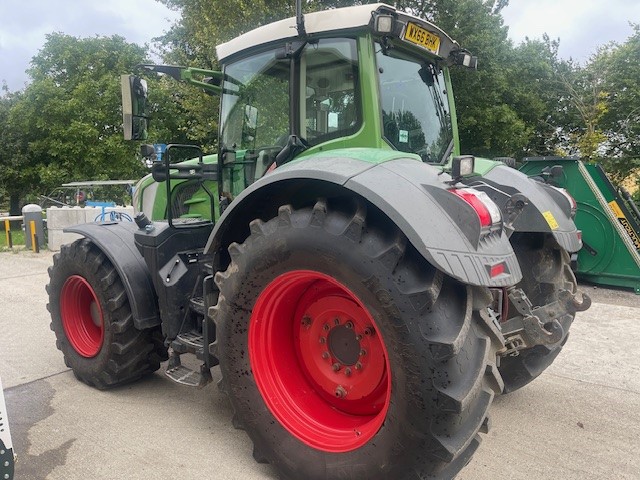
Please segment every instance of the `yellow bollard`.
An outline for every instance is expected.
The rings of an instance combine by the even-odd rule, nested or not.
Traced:
[[[7,247],[11,248],[13,247],[12,242],[12,238],[10,226],[10,223],[8,219],[4,220],[5,227],[5,231],[7,243]]]
[[[30,223],[30,231],[32,247],[33,252],[38,253],[39,248],[38,247],[37,242],[36,231],[36,227],[35,220],[31,220]]]

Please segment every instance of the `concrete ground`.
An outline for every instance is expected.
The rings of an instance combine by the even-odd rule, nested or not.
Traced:
[[[247,435],[231,426],[231,408],[213,383],[201,390],[176,385],[159,372],[135,384],[102,393],[79,382],[64,364],[49,325],[44,286],[48,280],[46,269],[52,262],[52,253],[0,253],[0,375],[3,381],[15,451],[19,457],[16,469],[16,480],[153,479],[162,478],[234,480],[276,479],[271,466],[254,463]],[[492,408],[491,428],[473,459],[457,478],[466,480],[507,479],[639,479],[640,471],[640,297],[632,293],[585,286],[595,301],[591,309],[578,315],[567,346],[557,360],[540,378],[520,391],[496,399]],[[214,368],[214,381],[220,373]]]

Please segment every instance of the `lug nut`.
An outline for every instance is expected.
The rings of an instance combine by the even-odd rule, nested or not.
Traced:
[[[324,337],[320,337],[319,339],[319,343],[321,344],[325,344],[326,340]]]
[[[346,368],[345,371],[345,375],[348,377],[350,377],[352,373],[352,372],[351,368]]]
[[[361,341],[362,339],[362,335],[356,335],[356,339],[357,341]]]
[[[345,325],[346,328],[351,329],[352,329],[354,325],[353,324],[351,321],[347,321]]]
[[[324,359],[328,359],[329,358],[329,354],[328,352],[324,352],[322,355],[323,360]]]
[[[346,397],[347,393],[347,391],[340,385],[336,386],[335,395],[338,398],[342,398]]]
[[[328,324],[324,324],[323,327],[324,330],[327,331],[331,328],[330,327]]]
[[[336,372],[340,370],[341,368],[341,364],[339,363],[334,363],[332,366],[333,371]]]
[[[335,318],[334,323],[337,327],[340,323],[340,322],[339,318]]]
[[[365,356],[367,352],[366,351],[365,349],[361,349],[359,353],[360,356]]]
[[[362,368],[362,364],[359,362],[358,361],[355,365],[355,369],[357,370],[361,370]]]

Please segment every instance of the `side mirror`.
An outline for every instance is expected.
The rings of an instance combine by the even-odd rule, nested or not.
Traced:
[[[141,78],[131,75],[121,75],[121,82],[123,116],[124,140],[146,140],[148,136],[148,119],[146,111],[147,95],[147,82]]]

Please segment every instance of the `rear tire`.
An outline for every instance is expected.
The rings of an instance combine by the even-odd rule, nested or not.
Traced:
[[[254,442],[254,459],[272,463],[282,478],[315,480],[451,478],[468,463],[480,440],[477,432],[486,426],[488,408],[503,386],[494,362],[502,337],[487,324],[485,291],[460,284],[431,267],[397,230],[379,219],[365,222],[366,212],[361,205],[349,211],[332,211],[320,200],[314,207],[295,210],[290,206],[280,207],[278,216],[265,223],[257,219],[250,224],[251,234],[242,245],[230,245],[231,262],[226,272],[215,275],[221,293],[214,314],[218,336],[215,346],[222,373],[221,388],[228,393],[235,412],[234,423],[245,429]]]
[[[559,291],[565,289],[573,293],[577,292],[577,282],[570,265],[570,256],[565,250],[559,247],[551,235],[519,233],[512,236],[511,243],[516,254],[523,273],[523,278],[517,286],[522,288],[534,307],[548,304],[557,300]],[[567,340],[575,314],[567,314],[558,320],[564,329],[563,339],[553,345],[538,345],[532,348],[520,351],[517,357],[506,356],[501,359],[499,370],[504,381],[504,393],[509,393],[519,389],[531,382],[550,366],[561,351]],[[515,307],[510,304],[510,311],[515,311]]]
[[[56,346],[64,355],[65,364],[72,369],[78,379],[99,389],[105,389],[136,380],[146,374],[156,371],[167,357],[160,328],[156,327],[142,331],[135,328],[128,298],[119,274],[106,256],[94,243],[87,239],[80,239],[69,245],[63,245],[60,253],[54,256],[54,266],[49,268],[50,283],[46,286],[49,297],[48,308],[51,314],[51,328],[57,337]]]

